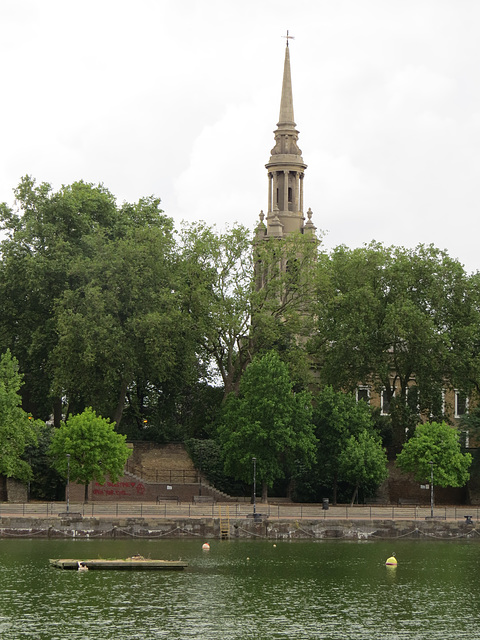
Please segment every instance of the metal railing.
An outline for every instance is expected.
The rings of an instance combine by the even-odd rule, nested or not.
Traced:
[[[218,505],[228,505],[231,520],[251,517],[253,513],[253,505],[244,502],[208,503],[181,503],[177,504],[173,501],[165,501],[164,503],[110,502],[70,503],[68,515],[80,514],[84,517],[113,518],[187,518],[218,517]],[[430,507],[408,506],[351,506],[347,505],[331,506],[324,511],[322,505],[302,504],[256,504],[256,513],[263,517],[278,520],[288,519],[299,520],[307,519],[320,520],[429,520],[431,515]],[[67,516],[66,504],[61,502],[53,503],[0,503],[0,517],[38,517]],[[480,507],[460,506],[434,507],[434,519],[463,521],[468,515],[477,521],[480,517]]]
[[[141,468],[131,461],[127,461],[125,469],[129,473],[136,476],[141,477],[143,481],[162,484],[188,484],[199,483],[200,476],[197,471],[189,469],[166,469],[160,470],[153,468]]]

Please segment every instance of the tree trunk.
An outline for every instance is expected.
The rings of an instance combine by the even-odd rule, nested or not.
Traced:
[[[355,500],[358,495],[358,491],[359,487],[358,482],[354,490],[352,497],[350,506],[353,506]]]
[[[266,482],[262,482],[262,493],[261,502],[265,504],[268,503],[268,486]]]
[[[123,410],[124,409],[127,390],[127,380],[122,380],[120,392],[118,401],[117,406],[114,413],[112,417],[112,421],[118,426],[122,418]]]
[[[88,501],[88,493],[89,483],[87,483],[83,486],[85,487],[84,498],[84,502],[87,503]]]
[[[286,493],[286,497],[290,499],[291,499],[295,492],[296,486],[296,482],[294,478],[290,478],[288,484]]]
[[[337,504],[337,474],[335,471],[333,479],[333,491],[332,502],[333,506],[336,506]]]
[[[58,429],[61,425],[62,417],[62,401],[61,397],[56,397],[53,402],[53,409],[54,427]]]

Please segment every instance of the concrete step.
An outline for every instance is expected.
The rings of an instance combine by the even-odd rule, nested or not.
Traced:
[[[158,496],[165,495],[181,495],[184,501],[187,493],[193,501],[193,496],[202,494],[210,496],[217,502],[234,500],[230,495],[217,489],[208,482],[205,477],[196,470],[184,446],[180,444],[159,445],[155,443],[143,442],[129,443],[133,451],[132,455],[127,463],[125,471],[125,477],[148,487],[148,494],[158,492]],[[166,486],[173,487],[167,490]]]

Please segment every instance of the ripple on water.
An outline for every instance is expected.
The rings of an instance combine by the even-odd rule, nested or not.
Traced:
[[[48,556],[65,557],[73,555],[71,546],[60,546],[57,554],[51,552],[52,546],[33,543],[13,546],[3,541],[0,547],[0,639],[5,640],[37,639],[44,640],[148,640],[157,638],[223,640],[294,638],[298,640],[328,639],[383,640],[443,640],[447,637],[480,640],[476,622],[480,593],[475,577],[478,567],[478,546],[412,542],[395,545],[400,566],[392,572],[385,569],[384,562],[392,550],[390,544],[359,545],[339,542],[319,543],[277,543],[277,547],[265,542],[214,543],[209,554],[202,553],[197,541],[172,541],[164,545],[128,548],[109,543],[110,558],[117,552],[120,557],[139,551],[153,557],[183,558],[190,563],[187,572],[89,572],[57,571],[48,566]],[[88,545],[75,544],[75,550],[87,549],[91,558],[104,555],[105,548]]]

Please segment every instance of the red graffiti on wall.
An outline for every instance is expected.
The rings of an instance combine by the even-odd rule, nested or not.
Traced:
[[[95,482],[93,490],[93,495],[104,496],[126,496],[143,495],[145,492],[145,487],[143,483],[131,481],[119,481],[114,483],[108,480],[107,482],[102,484],[98,482]]]

